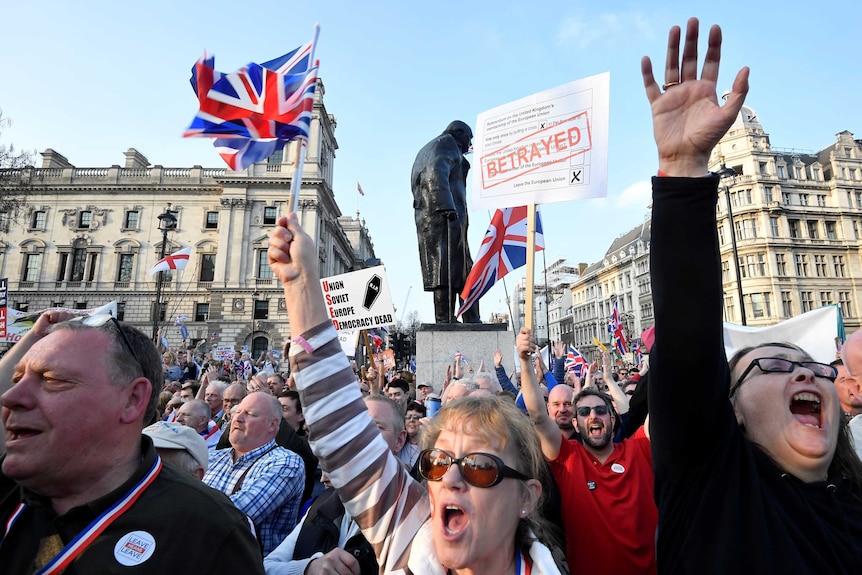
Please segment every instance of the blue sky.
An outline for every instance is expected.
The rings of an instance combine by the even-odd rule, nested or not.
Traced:
[[[378,255],[385,263],[398,316],[416,309],[425,321],[434,321],[431,296],[422,292],[409,185],[410,169],[417,150],[457,118],[475,127],[476,114],[536,92],[605,71],[611,74],[608,198],[546,205],[543,209],[548,264],[558,257],[589,264],[601,258],[614,238],[641,223],[647,215],[649,177],[655,173],[656,163],[648,106],[642,90],[639,57],[649,55],[661,70],[668,27],[697,15],[703,24],[720,23],[725,41],[719,89],[729,88],[736,71],[745,64],[752,68],[748,105],[756,110],[775,147],[815,150],[834,142],[834,134],[847,129],[862,138],[862,116],[858,102],[862,92],[858,40],[862,33],[862,7],[855,2],[830,2],[830,8],[808,2],[759,3],[730,0],[723,2],[610,2],[357,2],[316,0],[312,2],[162,1],[131,3],[97,0],[10,2],[2,9],[5,25],[0,40],[0,110],[14,123],[0,135],[0,143],[38,151],[53,147],[79,168],[123,164],[125,149],[135,146],[153,163],[171,167],[224,165],[208,141],[180,137],[197,107],[188,79],[190,67],[205,49],[216,57],[216,68],[229,72],[246,63],[271,59],[308,40],[315,22],[322,26],[318,49],[327,110],[338,120],[334,188],[343,215],[356,215],[358,180],[366,193],[358,207],[372,234]],[[481,301],[482,316],[506,309],[503,286],[496,286]],[[487,212],[473,212],[469,239],[475,253],[491,217]],[[510,290],[523,271],[506,276]]]

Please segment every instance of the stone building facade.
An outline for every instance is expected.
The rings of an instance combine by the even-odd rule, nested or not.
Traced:
[[[198,166],[175,168],[152,165],[140,151],[128,149],[123,166],[80,168],[71,164],[62,154],[50,149],[43,151],[41,168],[26,168],[15,173],[26,186],[29,210],[16,219],[0,213],[0,277],[9,278],[9,307],[31,312],[54,306],[88,309],[116,300],[121,319],[149,333],[159,327],[172,346],[180,346],[182,338],[175,319],[184,315],[190,341],[205,340],[209,346],[222,345],[247,346],[252,350],[280,349],[290,330],[282,291],[267,264],[267,243],[278,217],[285,212],[294,171],[295,141],[263,162],[239,172]],[[376,262],[373,243],[364,223],[341,215],[333,187],[336,119],[327,113],[323,103],[324,87],[319,81],[298,204],[299,221],[318,245],[321,277],[325,277],[365,267],[367,261]],[[164,274],[160,294],[161,312],[155,318],[158,275],[148,273],[164,252],[168,254],[189,246],[192,254],[186,269]],[[176,226],[165,234],[159,228],[158,216],[168,210],[177,218]]]

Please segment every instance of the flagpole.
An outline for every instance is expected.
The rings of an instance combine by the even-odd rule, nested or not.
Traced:
[[[545,287],[546,311],[546,321],[547,339],[550,345],[551,338],[550,337],[549,305],[550,304],[548,284],[546,258],[545,254],[546,250],[542,250],[543,267],[543,271]]]
[[[536,205],[533,203],[527,205],[527,242],[526,267],[525,317],[525,325],[533,330],[534,281],[535,267],[535,242],[536,220]]]
[[[302,177],[306,153],[306,149],[308,144],[308,138],[304,137],[300,137],[295,139],[297,146],[294,158],[294,164],[295,168],[292,180],[288,204],[290,212],[295,212],[298,206],[299,195],[301,191]],[[320,28],[317,22],[314,27],[314,31],[311,49],[309,57],[309,66],[314,66],[315,62],[314,57],[315,56],[316,44],[319,34]]]

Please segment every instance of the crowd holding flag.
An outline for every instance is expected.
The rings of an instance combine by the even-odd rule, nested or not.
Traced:
[[[614,304],[608,326],[608,331],[612,337],[614,350],[621,357],[628,352],[628,347],[619,314],[618,307],[618,301],[614,301]]]
[[[151,276],[160,271],[177,270],[184,270],[186,267],[189,261],[191,253],[191,247],[187,247],[173,253],[158,261],[150,271],[150,276]]]
[[[632,350],[634,357],[636,366],[640,367],[642,360],[643,356],[642,352],[642,348],[639,340],[634,340],[632,344]]]
[[[463,302],[455,316],[459,317],[482,297],[499,280],[512,271],[525,265],[527,258],[527,206],[521,206],[496,210],[480,247],[473,266],[467,278],[461,296]],[[536,251],[544,249],[544,241],[540,213],[536,212]]]
[[[192,68],[191,84],[198,98],[199,109],[183,137],[214,137],[214,146],[231,169],[238,171],[265,159],[288,142],[297,138],[308,140],[317,80],[318,62],[314,60],[317,32],[315,27],[315,35],[311,41],[280,57],[260,64],[252,62],[232,73],[226,74],[214,69],[214,57],[204,54]]]
[[[588,363],[582,354],[573,346],[569,346],[564,366],[566,371],[573,371],[576,377],[582,377],[584,368]]]

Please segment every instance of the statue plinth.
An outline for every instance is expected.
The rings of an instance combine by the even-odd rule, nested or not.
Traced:
[[[440,324],[421,324],[416,335],[416,380],[417,384],[425,382],[432,384],[437,394],[441,394],[447,367],[452,366],[455,353],[460,351],[476,373],[483,358],[485,361],[485,371],[494,373],[493,361],[495,350],[501,349],[507,371],[511,371],[512,366],[515,335],[506,324],[494,323],[482,324],[442,323]],[[464,366],[464,378],[472,375]]]

